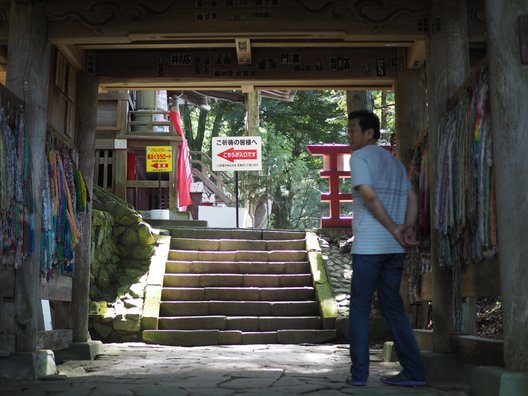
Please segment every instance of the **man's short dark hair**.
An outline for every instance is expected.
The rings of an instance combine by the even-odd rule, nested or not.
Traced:
[[[359,119],[359,125],[363,131],[368,130],[366,129],[373,128],[374,132],[373,138],[377,141],[380,136],[380,122],[378,116],[374,113],[368,110],[356,110],[358,111],[353,111],[348,114],[348,120],[355,119]]]

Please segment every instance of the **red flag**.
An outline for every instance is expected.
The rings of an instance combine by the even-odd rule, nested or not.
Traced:
[[[179,113],[177,111],[171,110],[169,113],[169,118],[177,132],[182,138],[182,142],[179,153],[178,162],[178,201],[180,210],[186,210],[186,207],[192,204],[192,201],[190,193],[190,189],[192,181],[192,173],[190,163],[190,154],[187,142],[184,135],[181,125]]]

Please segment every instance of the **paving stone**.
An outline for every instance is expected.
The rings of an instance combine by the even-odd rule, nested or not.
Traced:
[[[164,396],[195,395],[199,396],[248,395],[330,395],[395,396],[401,395],[422,396],[468,396],[460,390],[443,390],[427,387],[401,389],[385,385],[380,380],[381,376],[398,372],[400,368],[397,363],[381,363],[372,354],[371,373],[367,387],[361,388],[347,386],[344,381],[348,375],[349,363],[348,345],[340,344],[306,345],[240,345],[176,347],[138,343],[103,344],[103,353],[94,361],[69,361],[57,366],[59,373],[65,373],[65,379],[49,381],[23,381],[11,383],[0,383],[0,395],[13,396],[129,396]]]
[[[57,366],[58,372],[67,376],[63,380],[10,383],[0,383],[0,395],[55,396],[104,396],[109,395],[162,396],[197,395],[201,396],[246,395],[317,395],[332,396],[337,395],[388,396],[408,395],[417,396],[467,396],[462,390],[441,390],[428,387],[402,389],[384,385],[380,380],[381,376],[397,373],[400,369],[397,363],[383,363],[375,353],[371,357],[371,374],[367,388],[349,387],[343,382],[348,375],[350,362],[348,348],[346,344],[298,345],[291,344],[223,345],[184,347],[137,343],[105,344],[103,354],[93,361],[70,361]],[[348,315],[350,280],[350,256],[339,253],[339,249],[323,240],[319,240],[334,296],[338,296],[338,312],[341,317]],[[234,252],[199,252],[181,253],[170,252],[172,259],[194,261],[199,258],[204,260],[221,257],[221,261],[233,261],[245,257]],[[214,334],[204,333],[205,338],[212,336],[220,345],[258,340],[258,336],[234,330],[218,332]],[[267,315],[286,314],[292,309],[296,315],[311,315],[303,311],[311,311],[310,302],[274,304],[265,308]],[[287,238],[278,233],[268,232],[246,233],[241,229],[236,239],[282,239]],[[186,306],[194,305],[192,314],[210,315],[208,304],[200,305],[186,301]],[[162,308],[171,313],[185,314],[184,310],[176,303]],[[267,253],[264,261],[281,261],[282,252],[277,250],[271,258]],[[278,337],[276,332],[269,332],[261,342],[270,342]],[[213,230],[222,238],[226,238],[226,230]],[[252,305],[249,314],[253,316],[260,305]],[[218,303],[212,310],[219,311],[225,308]],[[240,305],[252,304],[241,300]]]

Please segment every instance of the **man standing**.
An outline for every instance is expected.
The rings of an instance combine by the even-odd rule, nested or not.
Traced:
[[[425,370],[411,325],[405,313],[402,300],[399,292],[406,248],[416,244],[414,226],[417,216],[417,198],[409,182],[406,171],[401,162],[383,148],[376,145],[380,135],[380,125],[378,117],[369,110],[352,111],[348,117],[349,141],[352,153],[350,163],[353,201],[352,205],[354,237],[351,250],[353,271],[351,285],[349,327],[351,366],[350,370],[351,376],[346,380],[346,384],[358,386],[366,385],[369,374],[369,319],[373,293],[377,289],[381,310],[393,338],[400,363],[403,369],[397,376],[381,379],[384,383],[392,385],[411,386],[425,385]]]

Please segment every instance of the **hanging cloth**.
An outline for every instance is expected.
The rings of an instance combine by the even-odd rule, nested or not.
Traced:
[[[438,261],[441,266],[454,266],[466,262],[477,263],[494,255],[497,249],[495,204],[493,176],[493,161],[489,106],[489,89],[487,73],[484,69],[480,74],[477,82],[461,94],[456,105],[443,117],[439,125],[438,157],[435,188],[434,225],[439,232],[438,251]]]
[[[181,125],[179,112],[172,110],[169,113],[170,120],[177,132],[182,138],[182,142],[178,158],[178,201],[180,210],[186,210],[187,206],[192,205],[192,201],[190,191],[192,180],[192,174],[190,162],[190,154],[187,142],[184,135]]]
[[[0,110],[0,264],[11,265],[18,269],[26,258],[31,257],[34,250],[34,202],[30,171],[31,159],[27,133],[24,122],[24,113],[22,108],[8,115],[14,119],[14,129],[8,122],[7,115],[3,106]]]

